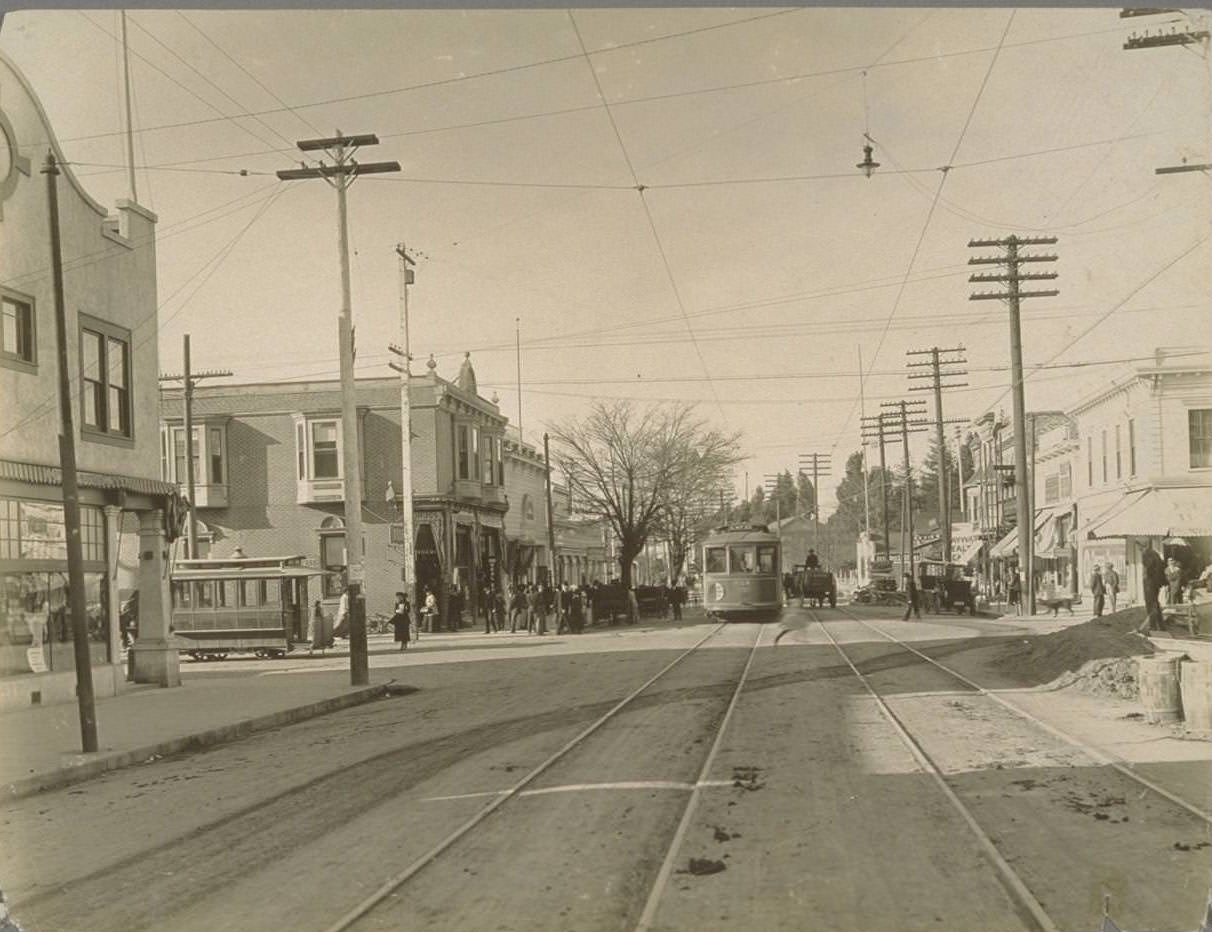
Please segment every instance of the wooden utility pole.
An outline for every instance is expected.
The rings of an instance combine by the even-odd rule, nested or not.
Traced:
[[[885,559],[890,561],[890,530],[886,452],[886,442],[899,442],[899,438],[892,431],[894,424],[892,416],[889,412],[882,411],[876,415],[864,417],[861,422],[862,438],[865,442],[871,440],[878,440],[881,472],[881,496],[884,551]]]
[[[931,379],[935,402],[936,441],[938,453],[938,513],[941,559],[945,562],[950,562],[952,557],[951,540],[951,519],[948,482],[947,448],[944,437],[944,423],[963,423],[962,420],[945,421],[943,413],[942,392],[944,388],[965,387],[968,383],[961,382],[942,383],[943,378],[953,379],[967,374],[967,370],[958,370],[953,367],[965,364],[967,360],[962,358],[965,351],[962,346],[942,349],[936,346],[928,350],[907,351],[906,356],[929,356],[929,362],[908,362],[909,369],[930,367],[931,373],[910,373],[909,379]],[[930,390],[930,385],[911,385],[910,391],[921,391]]]
[[[1028,273],[1020,271],[1020,266],[1027,263],[1056,262],[1057,255],[1021,254],[1020,246],[1053,245],[1058,241],[1055,237],[1020,238],[1012,235],[1000,240],[969,240],[969,248],[1001,248],[1006,251],[1001,256],[977,256],[969,259],[969,265],[1000,265],[1004,269],[996,274],[979,273],[970,275],[969,282],[1005,284],[1005,292],[980,292],[970,295],[970,300],[1006,300],[1009,306],[1012,391],[1015,443],[1016,518],[1019,542],[1021,589],[1027,600],[1028,614],[1035,614],[1032,555],[1034,520],[1030,510],[1025,406],[1023,380],[1020,301],[1027,298],[1052,297],[1060,294],[1056,289],[1022,290],[1020,282],[1051,280],[1058,276],[1055,272]]]
[[[907,532],[907,542],[901,553],[902,568],[907,567],[912,576],[914,569],[913,551],[914,547],[913,530],[912,477],[908,446],[908,434],[925,432],[928,422],[923,419],[925,401],[902,402],[887,402],[880,406],[885,409],[878,417],[878,432],[883,441],[901,442],[903,447],[903,509],[902,532]]]
[[[193,409],[194,387],[198,380],[215,377],[231,377],[233,373],[227,370],[209,370],[198,373],[192,373],[190,335],[183,335],[183,375],[160,375],[159,381],[182,381],[184,386],[183,396],[184,406],[184,456],[186,465],[187,493],[187,559],[198,559],[196,507],[195,503],[196,485],[195,449],[193,427]],[[175,457],[175,438],[171,438],[172,453]],[[201,442],[196,446],[201,449]]]
[[[53,152],[48,152],[43,172],[47,177],[51,261],[57,344],[57,363],[60,415],[59,447],[64,503],[64,516],[68,569],[68,597],[76,674],[76,688],[83,752],[88,753],[98,751],[97,727],[86,610],[80,511],[74,428],[71,400],[71,385],[56,179],[59,173]]]
[[[338,206],[338,249],[340,262],[341,308],[338,324],[340,360],[341,408],[347,572],[346,578],[350,619],[351,685],[365,685],[370,683],[365,621],[362,515],[362,501],[356,406],[356,394],[346,192],[358,175],[401,171],[399,162],[357,163],[352,156],[362,146],[379,144],[375,134],[343,135],[338,131],[335,137],[298,141],[298,148],[305,152],[326,151],[335,163],[276,172],[281,181],[322,178],[336,190]]]
[[[801,470],[808,465],[812,472],[814,532],[814,545],[819,555],[821,551],[820,534],[820,499],[819,480],[820,476],[829,477],[831,473],[831,455],[814,452],[812,454],[800,454],[800,464]]]
[[[400,242],[395,249],[400,259],[400,346],[389,344],[389,350],[401,356],[403,365],[388,364],[400,374],[401,445],[402,474],[400,511],[401,515],[403,554],[402,583],[411,605],[418,605],[419,593],[416,586],[413,515],[413,495],[411,461],[411,406],[410,401],[411,361],[408,300],[408,286],[414,282],[413,261],[407,254],[404,244]]]

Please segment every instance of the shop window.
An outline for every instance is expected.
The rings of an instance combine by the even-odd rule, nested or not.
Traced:
[[[34,332],[35,321],[32,299],[17,296],[15,293],[5,292],[0,295],[0,361],[18,364],[10,368],[31,369],[36,362],[36,344]]]
[[[67,575],[66,571],[9,572],[0,577],[0,603],[5,607],[0,619],[0,647],[17,649],[0,649],[0,675],[74,669],[74,649]],[[90,657],[95,662],[108,660],[109,624],[106,578],[102,572],[84,572],[84,587],[87,635]]]
[[[0,498],[0,558],[18,560],[67,560],[67,537],[63,504]],[[105,560],[104,522],[102,511],[98,506],[82,505],[80,509],[81,539],[83,559],[87,562],[101,563]]]
[[[1188,411],[1189,435],[1190,468],[1201,468],[1212,467],[1212,409],[1193,409]]]
[[[132,434],[132,415],[130,385],[130,334],[127,330],[81,315],[82,379],[82,420],[85,431],[112,437],[130,438]]]

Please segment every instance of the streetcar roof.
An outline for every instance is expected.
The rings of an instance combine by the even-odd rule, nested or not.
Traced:
[[[778,541],[777,536],[761,527],[735,527],[716,529],[704,542],[705,546],[713,545],[743,543],[773,543]]]

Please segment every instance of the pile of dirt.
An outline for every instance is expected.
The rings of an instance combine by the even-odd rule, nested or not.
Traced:
[[[1050,634],[1014,641],[1005,646],[992,665],[1014,679],[1035,685],[1073,686],[1085,692],[1133,698],[1138,694],[1135,658],[1156,653],[1150,642],[1134,633],[1144,620],[1143,607],[1131,608]]]

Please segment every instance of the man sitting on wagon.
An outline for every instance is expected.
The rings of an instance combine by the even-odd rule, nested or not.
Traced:
[[[820,565],[819,557],[816,554],[814,549],[810,548],[805,558],[805,567],[809,569],[818,569]]]

